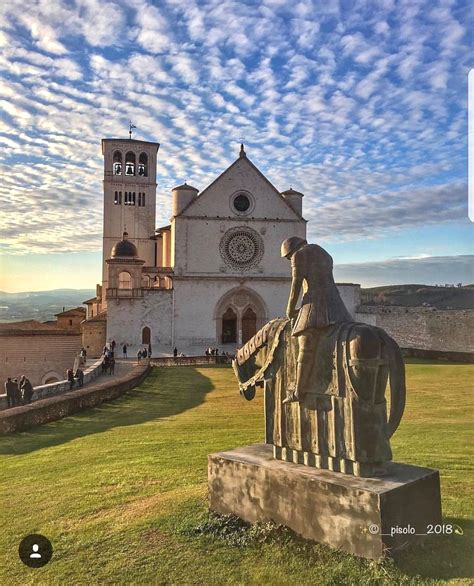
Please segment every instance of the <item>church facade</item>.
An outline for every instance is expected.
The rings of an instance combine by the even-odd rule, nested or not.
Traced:
[[[115,340],[118,345],[126,343],[133,349],[150,344],[154,355],[169,354],[175,347],[186,354],[201,354],[210,346],[233,352],[270,319],[284,316],[291,282],[290,262],[280,257],[280,242],[291,236],[306,237],[306,222],[302,213],[303,194],[291,189],[280,193],[249,159],[242,145],[237,159],[203,191],[185,183],[172,190],[172,206],[170,224],[156,229],[156,169],[159,144],[129,139],[103,139],[102,144],[104,159],[104,216],[102,285],[97,287],[97,297],[88,301],[87,331],[92,332],[94,323],[100,323],[105,340],[83,339],[86,346],[99,346],[102,342]],[[358,299],[358,285],[343,285],[338,287],[350,312],[354,314]]]

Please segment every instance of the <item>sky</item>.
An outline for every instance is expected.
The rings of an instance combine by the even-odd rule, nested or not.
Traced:
[[[1,0],[0,31],[2,89],[0,97],[1,290],[14,291],[93,287],[100,280],[102,221],[102,162],[100,140],[105,137],[127,137],[130,118],[136,126],[134,138],[160,142],[157,172],[157,226],[169,223],[172,188],[186,180],[201,191],[237,158],[241,141],[249,157],[281,192],[291,186],[305,194],[303,208],[308,224],[308,241],[320,243],[334,256],[336,279],[368,286],[401,283],[474,283],[473,229],[467,215],[467,75],[472,63],[472,10],[466,0],[262,0],[160,0],[38,0]]]

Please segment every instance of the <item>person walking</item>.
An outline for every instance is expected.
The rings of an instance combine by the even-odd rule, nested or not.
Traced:
[[[69,383],[69,388],[71,391],[75,384],[73,369],[71,368],[67,370],[67,380]]]
[[[110,363],[110,359],[109,355],[106,355],[104,358],[104,373],[107,373],[109,370]]]
[[[142,357],[142,352],[140,348],[139,348],[137,352],[137,364],[139,364]]]
[[[85,348],[83,346],[80,353],[81,362],[84,364],[86,363],[87,356],[87,352]]]
[[[151,358],[152,356],[152,347],[150,342],[148,345],[148,357]]]
[[[115,358],[112,356],[109,363],[109,375],[110,375],[114,374],[115,362]]]
[[[175,347],[173,351],[173,356],[176,358],[178,355],[178,351],[176,347]]]
[[[8,377],[6,382],[5,383],[5,390],[7,397],[7,404],[8,408],[14,407],[15,405],[15,385],[11,378],[12,377]]]
[[[124,360],[125,359],[127,359],[127,353],[128,347],[127,349],[127,344],[123,344],[122,351]]]
[[[112,352],[115,352],[116,343],[115,340],[112,340],[111,345]]]
[[[75,373],[75,377],[78,381],[78,383],[79,387],[83,387],[84,381],[84,373],[82,369],[78,368],[77,368]]]

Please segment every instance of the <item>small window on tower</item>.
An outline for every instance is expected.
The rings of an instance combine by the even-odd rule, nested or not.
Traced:
[[[119,289],[132,289],[132,278],[130,274],[130,273],[124,271],[119,274]]]
[[[138,205],[140,208],[142,204],[141,200],[141,197],[142,195],[140,191],[138,194]]]
[[[134,176],[135,174],[135,170],[136,158],[134,153],[129,151],[126,155],[125,162],[125,175],[128,176]]]
[[[136,194],[137,193],[133,192],[132,201],[132,205],[136,205]]]
[[[113,174],[116,175],[121,175],[122,173],[122,155],[120,151],[115,151],[113,157]]]
[[[145,193],[142,193],[142,206],[145,206]]]
[[[139,176],[143,176],[146,177],[148,173],[147,172],[148,157],[147,157],[146,153],[141,153],[139,157],[138,174]]]
[[[119,200],[119,192],[117,191],[115,191],[114,198],[114,203],[115,205],[119,205],[120,201]]]

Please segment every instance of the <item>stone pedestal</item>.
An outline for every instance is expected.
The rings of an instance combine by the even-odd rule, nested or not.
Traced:
[[[376,478],[362,478],[273,459],[272,445],[257,444],[209,455],[208,472],[210,509],[221,514],[234,514],[248,522],[271,520],[288,527],[303,537],[368,559],[378,559],[387,554],[393,555],[399,550],[424,539],[430,526],[441,523],[441,508],[439,474],[437,470],[390,462],[386,466],[386,474]]]

